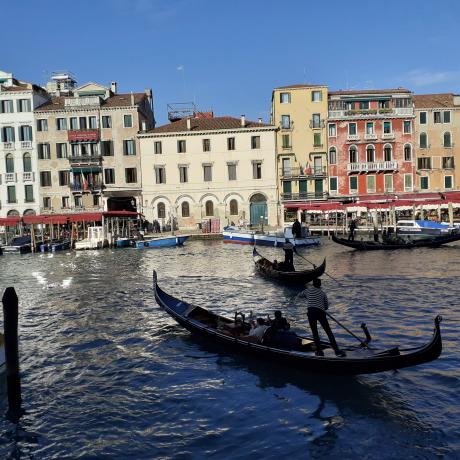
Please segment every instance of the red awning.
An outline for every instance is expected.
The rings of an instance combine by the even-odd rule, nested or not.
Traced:
[[[69,221],[72,222],[89,222],[87,221],[96,222],[100,222],[102,219],[102,215],[101,211],[96,213],[86,213],[70,214],[69,217]]]
[[[46,216],[42,215],[26,215],[22,217],[22,220],[24,224],[38,224],[42,223],[46,221]]]
[[[19,217],[21,216],[11,216],[4,218],[0,218],[0,226],[14,226],[18,224],[21,218]]]
[[[46,223],[53,224],[67,224],[69,217],[68,215],[49,215],[47,216],[46,217]]]

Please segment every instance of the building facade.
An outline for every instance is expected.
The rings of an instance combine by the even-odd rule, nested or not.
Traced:
[[[123,210],[136,211],[140,206],[142,185],[141,180],[139,146],[137,132],[153,128],[154,121],[151,89],[141,93],[118,94],[115,82],[108,88],[92,82],[76,88],[59,80],[47,86],[55,90],[51,100],[37,108],[35,112],[37,135],[37,148],[40,201],[40,210],[41,214],[54,213],[105,210]]]
[[[237,224],[244,222],[255,226],[262,222],[266,225],[277,227],[279,206],[277,195],[275,137],[276,127],[269,125],[247,121],[243,115],[241,119],[226,117],[212,117],[208,118],[190,117],[159,127],[139,135],[140,141],[143,193],[143,213],[149,221],[157,220],[164,225],[175,221],[180,229],[195,229],[204,219],[219,218],[221,228],[232,223]]]
[[[422,192],[442,192],[460,189],[460,175],[456,173],[456,165],[460,165],[460,95],[455,95],[451,93],[439,94],[414,95],[415,114],[416,164],[417,173],[416,180],[417,189]]]
[[[414,111],[411,91],[403,89],[389,90],[335,91],[329,93],[328,121],[327,125],[328,137],[328,175],[330,196],[354,198],[365,195],[412,192],[414,188],[415,165],[414,158]]]
[[[0,217],[13,216],[19,216],[37,213],[39,209],[39,201],[37,167],[36,132],[33,109],[47,101],[48,95],[43,89],[31,83],[20,81],[14,78],[13,74],[0,71],[0,151],[1,155],[0,164]]]

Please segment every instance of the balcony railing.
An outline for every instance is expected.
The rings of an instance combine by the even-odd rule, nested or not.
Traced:
[[[393,139],[395,138],[395,134],[392,132],[390,133],[383,133],[382,135],[382,139],[388,140]]]
[[[292,130],[293,128],[294,122],[292,121],[288,122],[290,123],[286,123],[280,122],[279,126],[281,130]]]
[[[34,180],[34,173],[32,172],[25,172],[22,174],[23,182],[27,182],[29,181],[33,182]]]
[[[311,200],[324,200],[328,198],[329,194],[326,192],[302,192],[298,193],[282,193],[281,196],[282,201],[290,201]]]
[[[367,133],[364,135],[364,139],[367,140],[375,140],[377,139],[377,135],[374,133]]]
[[[69,156],[68,158],[70,163],[75,164],[101,163],[100,162],[102,158],[102,155],[98,154],[94,154],[96,155],[87,155]]]
[[[21,149],[31,149],[32,147],[32,141],[21,141]]]
[[[348,134],[347,136],[347,140],[350,141],[358,141],[360,138],[359,134]]]
[[[315,120],[310,120],[309,125],[310,128],[316,129],[320,129],[325,127],[325,120],[313,121]]]
[[[100,181],[94,181],[96,182],[88,183],[85,190],[85,187],[80,183],[70,183],[69,185],[73,193],[74,192],[91,192],[100,191],[102,188],[102,182]]]
[[[16,182],[16,173],[5,173],[5,183],[7,183]]]
[[[3,149],[6,150],[13,150],[15,147],[15,143],[13,142],[3,142]]]
[[[316,166],[318,167],[306,168],[301,168],[297,167],[293,168],[282,168],[281,174],[283,178],[287,178],[310,177],[323,177],[327,175],[327,167],[323,166]]]
[[[350,173],[373,172],[389,170],[398,170],[398,163],[395,161],[385,161],[383,162],[373,162],[349,163],[347,166],[347,172]]]
[[[381,108],[377,109],[337,110],[329,110],[328,112],[329,118],[347,118],[351,117],[356,118],[375,118],[389,116],[413,116],[414,114],[413,108]]]

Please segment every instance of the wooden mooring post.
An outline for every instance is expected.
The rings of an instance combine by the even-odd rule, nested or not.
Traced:
[[[17,422],[22,414],[21,405],[21,389],[19,367],[18,334],[18,297],[13,287],[8,287],[5,291],[2,300],[3,304],[4,326],[5,348],[6,370],[6,374],[8,401],[8,407],[7,417],[12,421]]]

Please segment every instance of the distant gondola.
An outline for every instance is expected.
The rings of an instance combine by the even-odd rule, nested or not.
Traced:
[[[310,270],[296,271],[284,271],[275,269],[273,262],[272,262],[260,255],[255,247],[253,250],[253,256],[256,269],[260,273],[265,277],[285,283],[292,284],[304,284],[309,282],[316,278],[320,277],[324,272],[326,267],[326,260],[325,258],[322,264]]]
[[[409,249],[423,247],[429,247],[433,248],[438,247],[444,244],[451,243],[460,240],[460,233],[454,233],[456,234],[451,234],[433,237],[408,240],[404,241],[400,239],[394,240],[389,239],[385,242],[381,242],[357,240],[352,241],[347,239],[338,237],[334,234],[332,234],[332,240],[337,243],[358,250],[384,250]]]
[[[438,358],[442,350],[440,327],[441,316],[436,317],[434,333],[430,341],[425,345],[407,350],[400,350],[397,346],[381,350],[359,347],[342,348],[347,352],[347,357],[336,357],[327,342],[322,342],[325,355],[321,357],[315,355],[313,339],[295,335],[295,344],[291,342],[291,347],[275,345],[268,338],[257,344],[246,337],[250,325],[244,321],[244,317],[240,320],[235,312],[235,321],[216,314],[201,307],[195,306],[172,296],[163,291],[158,285],[156,272],[153,271],[153,283],[156,302],[181,325],[189,331],[233,350],[246,354],[254,354],[265,360],[270,364],[275,361],[288,365],[293,366],[297,369],[310,372],[350,375],[374,373],[403,368],[428,362]]]

